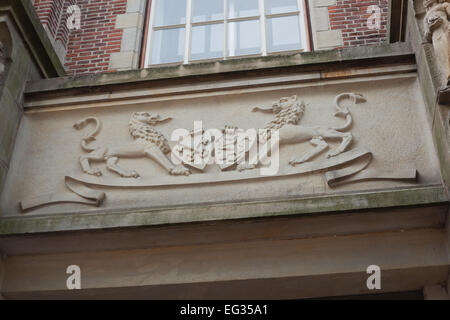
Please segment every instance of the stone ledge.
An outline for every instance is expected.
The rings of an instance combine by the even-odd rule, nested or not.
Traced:
[[[183,64],[168,66],[153,67],[148,69],[86,75],[71,77],[63,77],[55,79],[48,79],[30,82],[26,89],[26,94],[39,94],[74,89],[102,90],[104,86],[139,83],[156,80],[164,80],[198,76],[215,75],[240,72],[259,71],[288,67],[295,67],[318,70],[339,66],[352,65],[365,62],[371,64],[375,60],[392,63],[395,58],[413,61],[413,53],[408,43],[397,43],[388,45],[374,46],[366,46],[346,48],[339,50],[327,50],[312,52],[307,52],[263,57],[234,59],[199,63]]]
[[[161,208],[134,210],[100,210],[94,213],[80,214],[75,212],[56,215],[0,218],[0,236],[24,234],[71,231],[109,229],[131,227],[171,225],[197,222],[230,221],[242,219],[268,218],[286,216],[305,216],[315,214],[346,213],[359,210],[362,215],[366,209],[388,208],[440,204],[448,204],[448,196],[443,186],[429,186],[429,187],[389,190],[337,195],[333,195],[297,198],[293,199],[242,203],[202,204],[185,207]]]

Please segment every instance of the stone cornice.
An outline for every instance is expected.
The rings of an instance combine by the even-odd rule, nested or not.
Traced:
[[[244,74],[245,76],[266,74],[272,72],[277,72],[286,68],[291,72],[300,72],[325,70],[330,71],[337,68],[352,67],[364,65],[371,65],[401,62],[414,62],[413,51],[407,43],[398,43],[379,46],[366,46],[346,48],[339,50],[327,50],[312,52],[294,53],[276,56],[245,58],[180,65],[162,66],[148,69],[96,74],[40,80],[28,83],[26,94],[30,95],[57,94],[62,96],[66,92],[72,94],[74,90],[84,93],[110,91],[112,86],[137,85],[145,85],[151,81],[156,81],[184,79],[190,81],[197,82],[199,78],[214,77],[222,78],[228,75]]]

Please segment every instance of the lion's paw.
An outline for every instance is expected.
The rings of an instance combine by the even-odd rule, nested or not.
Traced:
[[[301,158],[302,159],[292,158],[289,162],[290,165],[294,167],[297,165],[299,165],[304,163],[308,160]]]
[[[171,170],[170,169],[170,174],[176,176],[180,176],[184,175],[185,176],[189,176],[191,174],[190,170],[186,168],[182,165],[179,165],[177,166]]]
[[[99,177],[102,176],[102,172],[98,169],[92,169],[85,171],[85,173],[91,175]]]
[[[240,163],[239,165],[238,163],[237,170],[240,172],[244,171],[249,170],[255,169],[256,165],[252,164],[244,163]]]
[[[140,178],[140,174],[137,172],[133,170],[132,173],[132,177],[135,178]]]
[[[342,152],[336,151],[332,151],[330,152],[326,155],[327,159],[329,159],[337,156]]]
[[[132,171],[126,172],[121,174],[122,177],[127,178],[136,178],[136,179],[140,177],[140,174],[137,172],[133,170]]]

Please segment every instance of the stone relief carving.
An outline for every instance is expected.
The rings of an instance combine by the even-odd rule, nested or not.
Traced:
[[[423,2],[426,9],[424,21],[424,30],[425,34],[424,36],[426,41],[432,43],[434,49],[434,53],[441,73],[443,77],[443,82],[444,88],[440,89],[439,94],[439,102],[442,104],[446,104],[450,103],[450,21],[450,0],[427,0]]]
[[[0,82],[3,82],[4,79],[8,69],[11,62],[11,58],[10,56],[9,49],[5,44],[4,42],[0,40]]]
[[[293,96],[288,98],[283,98],[273,104],[271,108],[265,109],[257,107],[253,109],[253,112],[271,112],[275,114],[275,119],[270,122],[265,128],[269,132],[272,130],[279,130],[280,144],[295,144],[309,141],[315,148],[299,158],[292,159],[289,163],[293,166],[309,161],[321,153],[328,148],[327,139],[341,139],[341,143],[336,149],[331,151],[327,154],[327,158],[334,157],[344,152],[350,144],[353,138],[351,132],[341,132],[348,130],[354,121],[348,108],[340,106],[340,102],[345,99],[352,99],[355,104],[361,103],[366,101],[362,95],[357,93],[342,93],[335,98],[335,106],[337,110],[335,116],[346,119],[346,123],[340,127],[310,126],[297,125],[305,111],[305,105],[303,101],[299,101],[297,96]]]
[[[362,95],[357,93],[343,93],[336,96],[334,103],[336,110],[335,116],[344,118],[346,122],[343,126],[337,127],[315,126],[305,126],[299,124],[305,111],[305,103],[299,99],[296,95],[289,97],[284,97],[273,103],[271,107],[267,108],[255,107],[252,112],[270,113],[275,115],[275,119],[269,122],[262,130],[262,134],[257,137],[259,141],[255,140],[251,143],[265,143],[270,137],[271,132],[275,131],[279,131],[279,145],[285,145],[302,143],[309,140],[315,148],[311,151],[298,158],[292,159],[289,163],[293,166],[307,162],[314,158],[326,150],[329,146],[326,140],[331,139],[335,140],[338,139],[342,142],[336,149],[331,151],[327,154],[327,158],[334,157],[344,152],[348,147],[352,141],[353,137],[350,132],[341,132],[348,130],[351,126],[353,122],[352,116],[347,107],[343,107],[339,104],[344,100],[349,99],[358,104],[366,101]],[[253,146],[243,148],[235,145],[243,141],[239,141],[238,136],[245,133],[244,129],[231,126],[227,126],[222,131],[223,135],[216,141],[218,148],[211,145],[209,137],[198,139],[199,142],[192,148],[187,144],[177,145],[176,150],[179,154],[179,159],[184,160],[180,154],[189,149],[189,153],[192,157],[184,163],[202,170],[204,170],[205,164],[200,167],[194,165],[195,159],[200,158],[205,162],[210,158],[212,153],[221,153],[218,157],[223,157],[221,150],[234,150],[236,151],[226,153],[227,158],[224,164],[220,165],[221,170],[225,170],[235,165],[239,171],[254,169],[258,164],[249,164],[240,161],[245,157],[245,153]],[[195,136],[204,134],[204,132],[192,132],[190,137],[195,138]]]
[[[100,120],[94,117],[90,117],[77,122],[74,126],[77,130],[82,128],[88,123],[93,121],[96,125],[95,130],[81,140],[81,148],[90,153],[80,157],[80,161],[83,171],[90,175],[99,176],[103,175],[100,170],[91,167],[90,161],[105,161],[107,169],[118,174],[123,177],[128,177],[138,178],[140,174],[133,170],[124,169],[118,165],[119,157],[137,158],[135,157],[146,157],[155,161],[163,167],[172,175],[190,175],[190,170],[181,165],[175,166],[168,158],[166,154],[170,153],[171,149],[168,144],[167,140],[162,133],[153,128],[155,125],[171,120],[171,118],[161,119],[160,115],[156,115],[146,112],[134,112],[129,122],[129,130],[134,142],[123,146],[115,146],[107,147],[103,146],[95,147],[89,147],[90,143],[96,140],[95,136],[98,134],[101,128]]]
[[[284,97],[275,102],[268,108],[256,107],[251,111],[274,114],[276,118],[269,122],[253,142],[244,143],[238,139],[238,134],[245,130],[227,125],[214,140],[201,129],[188,132],[188,136],[194,139],[194,144],[179,141],[172,149],[163,134],[155,129],[156,125],[168,122],[171,118],[163,119],[159,116],[146,112],[136,112],[132,114],[128,126],[133,142],[120,146],[94,146],[96,138],[101,129],[101,122],[95,117],[89,117],[79,121],[73,126],[78,130],[93,122],[96,128],[81,140],[81,149],[89,153],[79,157],[83,174],[76,173],[65,176],[65,184],[72,194],[52,194],[22,201],[20,205],[23,211],[29,210],[44,205],[68,202],[100,206],[106,197],[106,193],[91,189],[85,185],[126,188],[159,187],[216,183],[260,179],[269,177],[260,174],[258,170],[253,170],[261,164],[260,157],[255,165],[247,163],[245,157],[254,143],[266,142],[277,136],[280,145],[293,145],[308,141],[314,146],[313,150],[280,166],[279,171],[272,177],[281,177],[311,173],[325,172],[326,181],[331,188],[342,184],[370,180],[400,180],[414,182],[417,176],[417,169],[408,167],[394,172],[368,168],[374,155],[370,151],[363,148],[348,151],[353,137],[349,131],[353,123],[353,118],[348,108],[341,105],[344,100],[351,100],[355,105],[367,101],[361,93],[341,93],[334,98],[335,116],[346,120],[342,127],[298,125],[305,112],[306,105],[298,96]],[[165,176],[152,176],[151,180],[141,177],[138,172],[120,167],[117,163],[121,157],[134,158],[144,157],[151,159],[166,169],[169,174]],[[212,157],[227,158],[225,162],[219,165],[222,173],[202,173]],[[340,140],[339,146],[329,152],[325,159],[315,159],[329,147],[327,140]],[[106,162],[106,168],[114,174],[104,177],[100,170],[92,167],[90,162]],[[167,157],[171,153],[181,162],[177,165]],[[186,157],[181,156],[185,151],[189,151]],[[190,166],[194,171],[188,170]]]
[[[1,83],[4,79],[9,66],[12,60],[11,58],[12,50],[13,45],[11,35],[8,27],[6,23],[0,21],[0,81]]]

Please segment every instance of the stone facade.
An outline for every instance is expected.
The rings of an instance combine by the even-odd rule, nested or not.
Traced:
[[[146,0],[129,0],[127,3],[126,13],[117,16],[116,25],[117,30],[122,30],[122,40],[120,50],[120,52],[112,53],[110,63],[110,69],[123,70],[138,69],[140,66],[140,58],[143,38],[146,7]]]
[[[0,293],[5,299],[42,298],[296,299],[420,291],[425,299],[449,299],[450,246],[449,219],[449,172],[448,107],[438,99],[443,84],[435,47],[423,41],[425,11],[421,1],[416,1],[408,7],[407,42],[238,59],[66,77],[54,76],[59,67],[55,49],[44,50],[48,32],[33,26],[33,16],[26,14],[26,7],[8,7],[1,10],[22,10],[14,24],[0,18],[2,80],[1,107],[9,118],[18,110],[8,132],[2,133],[2,152],[7,151],[4,186],[0,196]],[[113,26],[139,33],[138,1],[125,8]],[[379,291],[367,287],[368,266],[380,266],[382,283]],[[67,269],[72,266],[80,267],[82,290],[69,290]],[[269,154],[260,152],[255,163],[249,163],[254,145],[278,141]],[[273,130],[241,144],[238,134],[253,129],[269,128]],[[138,52],[136,38],[120,45],[132,56]],[[24,41],[33,30],[45,35],[40,41]],[[273,174],[263,174],[262,169],[277,163],[279,167]],[[317,1],[317,7],[330,9],[332,1]],[[13,53],[19,47],[25,53],[22,60]],[[14,25],[28,26],[28,33],[14,29]]]
[[[3,65],[0,77],[0,180],[0,190],[2,189],[10,163],[16,135],[23,112],[23,97],[26,81],[40,79],[42,76],[38,68],[33,61],[34,58],[26,48],[23,37],[5,10],[0,12],[0,41],[2,41],[4,58],[2,63]]]
[[[2,292],[2,287],[4,275],[4,269],[3,256],[0,256],[0,292]],[[3,297],[1,293],[0,294],[0,300],[3,300]]]

